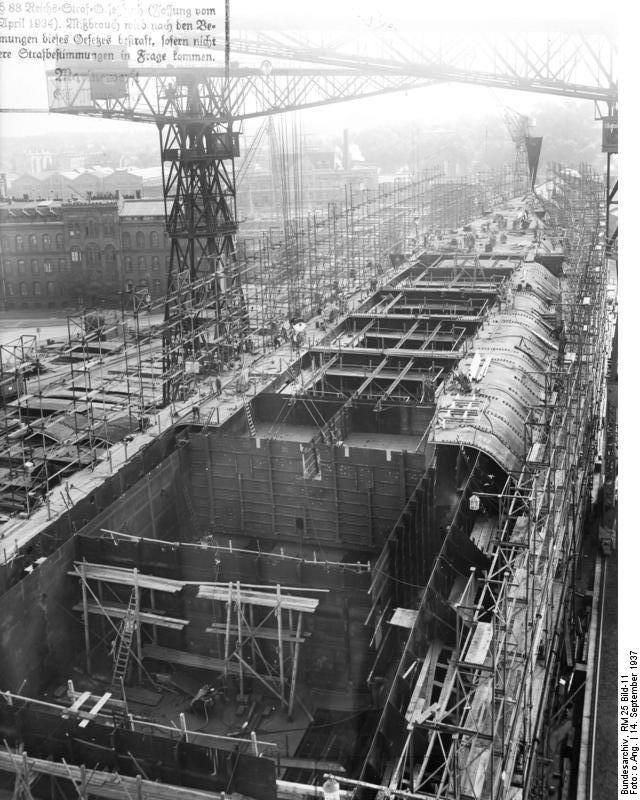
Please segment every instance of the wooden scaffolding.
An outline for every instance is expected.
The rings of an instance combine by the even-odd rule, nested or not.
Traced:
[[[189,582],[143,574],[136,569],[95,564],[81,561],[68,573],[81,581],[82,599],[73,609],[83,614],[87,672],[91,673],[91,651],[90,618],[95,615],[106,619],[115,636],[111,651],[114,661],[113,686],[125,683],[129,656],[137,664],[138,680],[143,680],[143,660],[147,659],[234,676],[238,679],[240,701],[246,700],[245,681],[255,679],[277,698],[291,718],[296,700],[311,721],[312,716],[295,692],[299,674],[301,646],[309,634],[304,625],[304,615],[315,613],[319,600],[301,594],[310,591],[317,593],[329,590],[263,585],[251,585],[238,582],[220,583],[197,583],[197,598],[212,602],[212,621],[205,631],[214,637],[212,647],[217,646],[219,657],[162,646],[158,642],[158,629],[184,630],[191,620],[167,615],[158,605],[158,593],[177,595]],[[113,590],[114,586],[131,588],[127,604]],[[114,599],[105,599],[108,590]]]

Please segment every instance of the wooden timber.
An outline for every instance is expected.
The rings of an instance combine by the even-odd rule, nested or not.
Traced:
[[[76,577],[83,577],[88,580],[97,580],[134,587],[136,583],[142,589],[150,589],[175,594],[184,588],[187,582],[138,573],[133,569],[101,565],[84,562],[74,562],[75,569],[67,573]]]
[[[71,780],[78,788],[83,786],[83,793],[80,797],[94,796],[114,800],[130,800],[134,797],[149,800],[174,800],[179,797],[183,800],[223,800],[225,793],[197,790],[189,787],[167,784],[95,769],[88,770],[80,766],[32,757],[24,753],[0,749],[0,769],[20,776],[24,774],[25,768],[30,772],[41,774],[64,780]]]
[[[176,630],[182,630],[185,626],[189,624],[189,620],[169,617],[163,615],[159,612],[154,613],[150,612],[140,611],[139,616],[140,622]],[[127,606],[101,606],[95,603],[87,603],[87,610],[89,614],[94,614],[119,619],[124,619],[127,614]],[[73,611],[83,611],[83,604],[80,603],[73,607]]]
[[[181,666],[192,667],[212,671],[221,672],[225,671],[240,675],[240,669],[238,664],[231,661],[189,652],[149,644],[144,646],[142,652],[142,658],[151,658],[168,663],[176,664]]]
[[[312,613],[316,610],[319,601],[315,598],[296,597],[289,595],[278,595],[274,592],[248,590],[241,587],[239,591],[234,587],[233,592],[233,600],[243,603],[272,608],[290,609],[296,611]],[[229,599],[229,588],[219,585],[213,585],[201,584],[196,597],[227,602]]]
[[[278,641],[278,631],[272,628],[256,627],[250,627],[251,635],[256,638]],[[213,623],[205,629],[207,633],[222,634],[227,634],[227,626],[223,623]],[[304,636],[298,637],[292,632],[283,632],[282,637],[283,641],[294,643],[304,643]],[[229,629],[229,635],[238,636],[238,627],[232,624]],[[310,635],[309,633],[304,635]]]

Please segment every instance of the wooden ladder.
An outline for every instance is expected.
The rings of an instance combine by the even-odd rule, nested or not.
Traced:
[[[246,395],[243,395],[243,402],[247,420],[249,429],[252,437],[256,438],[257,434],[255,425],[251,405],[249,400],[248,402]]]
[[[119,687],[121,679],[124,681],[127,671],[130,656],[133,637],[135,629],[135,589],[131,593],[127,610],[119,631],[119,638],[114,663],[114,667],[112,679],[112,686]]]

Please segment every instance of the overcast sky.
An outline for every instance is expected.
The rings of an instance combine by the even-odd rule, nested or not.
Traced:
[[[512,0],[451,0],[443,3],[430,0],[332,0],[310,3],[299,0],[231,0],[232,31],[253,27],[258,29],[293,28],[341,29],[359,35],[393,35],[393,30],[425,33],[442,29],[462,33],[480,29],[493,30],[516,23],[526,28],[571,27],[600,30],[606,25],[611,27],[611,3],[591,0],[537,0],[531,3],[514,4]],[[527,114],[540,99],[534,95],[520,92],[499,92],[482,88],[450,85],[346,104],[305,112],[305,128],[319,133],[332,131],[337,127],[369,127],[387,118],[399,122],[419,119],[441,125],[454,118],[463,108],[466,113],[482,113],[488,106],[503,103]],[[15,60],[3,63],[0,72],[0,106],[4,108],[47,107],[47,102],[43,64]],[[0,136],[22,136],[38,130],[92,132],[99,130],[104,121],[56,115],[2,115],[0,119]],[[136,135],[137,125],[114,123],[126,135]],[[193,0],[165,0],[175,6],[194,5]],[[212,0],[218,11],[218,22],[224,11],[223,0]],[[134,4],[131,0],[116,0],[132,13]]]

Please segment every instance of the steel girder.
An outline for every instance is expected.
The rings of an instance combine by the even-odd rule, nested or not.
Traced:
[[[235,236],[237,229],[235,159],[239,154],[238,135],[232,128],[237,120],[428,85],[424,79],[404,76],[367,76],[347,70],[290,70],[268,74],[258,70],[234,70],[227,76],[223,70],[132,70],[116,64],[80,73],[58,68],[48,74],[51,111],[155,123],[159,128],[167,231],[171,244],[163,338],[163,403],[182,398],[191,373],[199,372],[201,362],[222,363],[238,353],[250,327],[236,259]]]
[[[395,27],[390,35],[378,34],[372,44],[369,38],[366,53],[363,48],[362,40],[344,37],[323,42],[316,39],[302,38],[297,33],[265,32],[246,34],[232,44],[235,53],[296,62],[374,72],[380,75],[402,75],[578,98],[617,104],[616,46],[607,34],[558,31],[543,31],[475,33],[460,31],[450,34],[403,35]]]
[[[434,83],[435,79],[399,74],[367,74],[349,67],[341,68],[274,69],[270,72],[255,68],[231,69],[228,81],[222,68],[190,69],[132,68],[115,64],[76,71],[61,68],[47,72],[49,111],[161,124],[166,124],[179,119],[185,122],[194,119],[200,122],[225,123],[363,98],[428,86]]]

